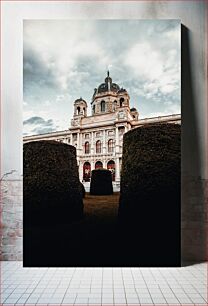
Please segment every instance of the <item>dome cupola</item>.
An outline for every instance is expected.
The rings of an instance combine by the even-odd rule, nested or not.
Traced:
[[[109,74],[109,71],[107,71],[107,77],[105,79],[105,83],[103,83],[98,86],[97,93],[102,93],[111,91],[116,92],[121,88],[117,85],[118,84],[112,82],[112,79]]]
[[[87,102],[83,99],[82,98],[82,97],[79,98],[74,101],[74,116],[82,116],[86,117],[87,115]]]

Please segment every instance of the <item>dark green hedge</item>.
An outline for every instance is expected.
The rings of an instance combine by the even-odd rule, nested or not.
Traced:
[[[168,208],[170,212],[174,205],[178,208],[180,200],[181,154],[181,129],[180,125],[174,124],[152,124],[133,129],[124,135],[123,150],[121,178],[121,189],[119,211],[119,215],[120,219],[137,218],[149,218],[150,215],[158,212],[163,213],[163,209]]]
[[[180,235],[181,231],[180,222],[181,218],[180,215],[181,207],[180,203],[181,195],[181,145],[180,143],[181,129],[180,125],[170,124],[154,124],[147,125],[131,130],[124,135],[122,164],[121,179],[121,188],[119,204],[119,232],[126,250],[131,250],[133,247],[132,261],[138,266],[158,266],[162,267],[173,266],[180,266],[181,262],[181,255],[180,251],[181,245]]]
[[[105,169],[101,168],[103,169],[96,169],[92,171],[90,187],[90,194],[93,195],[109,195],[113,194],[112,177],[111,173],[109,170]]]
[[[78,219],[83,216],[83,204],[76,158],[76,149],[72,146],[54,141],[38,141],[24,144],[23,149],[24,179],[24,224],[27,225],[57,223],[63,223]]]
[[[85,188],[83,184],[80,182],[80,186],[83,199],[84,197],[85,199],[85,195],[86,191],[85,193]]]

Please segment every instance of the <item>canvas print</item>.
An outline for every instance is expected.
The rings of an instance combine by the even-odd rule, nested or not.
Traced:
[[[25,267],[150,267],[181,266],[180,251],[181,165],[181,20],[90,20],[24,20],[23,27],[23,86],[24,99],[23,104],[23,151],[24,173],[23,224],[24,228],[23,243],[23,263]]]

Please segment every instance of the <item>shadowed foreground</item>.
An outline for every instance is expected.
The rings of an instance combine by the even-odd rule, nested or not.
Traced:
[[[84,199],[84,214],[85,216],[83,220],[67,224],[43,227],[24,228],[24,266],[113,266],[120,265],[118,258],[118,227],[117,220],[119,197],[119,193],[114,193],[113,195],[103,196],[92,196],[87,193]]]
[[[117,213],[118,214],[119,193],[107,196],[92,196],[87,193],[84,202],[84,210],[85,216],[83,220],[74,222],[70,224],[57,225],[44,227],[36,227],[30,228],[24,227],[24,249],[23,253],[24,259],[23,263],[25,267],[51,267],[55,266],[60,267],[131,267],[177,266],[167,255],[166,244],[161,248],[156,247],[160,237],[156,239],[151,239],[153,229],[148,219],[143,219],[143,228],[138,222],[126,224],[118,223]],[[168,234],[164,227],[164,232],[163,236],[168,240]]]

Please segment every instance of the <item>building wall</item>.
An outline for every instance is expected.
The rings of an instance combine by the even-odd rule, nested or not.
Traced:
[[[163,122],[181,123],[181,116],[179,115],[161,116],[163,117],[150,118],[139,120],[131,120],[131,122],[118,119],[115,113],[109,113],[107,114],[98,115],[81,118],[79,125],[71,128],[68,132],[58,133],[56,138],[54,133],[44,135],[28,136],[23,139],[23,142],[41,140],[56,140],[75,146],[77,150],[77,161],[79,169],[79,175],[80,181],[85,182],[83,179],[83,167],[85,162],[89,162],[91,166],[91,170],[95,169],[95,163],[100,160],[103,164],[103,168],[107,168],[108,162],[112,160],[115,162],[115,183],[113,183],[114,191],[120,191],[120,175],[122,154],[123,138],[123,134],[133,128],[136,128],[145,124]],[[99,139],[101,142],[101,153],[96,153],[96,143]],[[109,140],[113,140],[113,151],[109,152],[108,144]],[[89,153],[85,153],[85,145],[88,141],[90,149]],[[89,184],[83,184],[88,192],[89,190]],[[90,127],[93,122],[94,128]],[[111,121],[111,125],[107,124]]]

